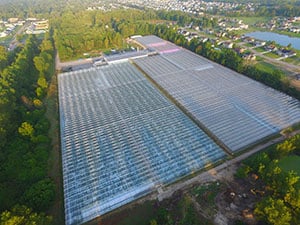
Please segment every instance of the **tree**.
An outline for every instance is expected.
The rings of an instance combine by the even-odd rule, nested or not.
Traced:
[[[7,52],[5,48],[5,47],[0,45],[0,71],[2,71],[7,65],[7,58],[8,60],[7,56],[8,58]]]
[[[40,76],[37,82],[37,83],[42,89],[46,89],[48,86],[48,84],[45,77],[44,76]]]
[[[34,57],[34,62],[35,68],[39,71],[40,75],[45,75],[45,74],[48,70],[50,66],[49,62],[51,62],[52,58],[53,57],[49,54],[45,52],[43,52],[38,56]]]
[[[29,123],[27,122],[23,122],[19,128],[18,127],[18,131],[22,136],[26,136],[33,137],[34,130],[33,126]]]
[[[154,219],[153,218],[150,222],[150,225],[158,225],[156,220]]]
[[[279,159],[283,157],[288,155],[296,149],[296,147],[293,142],[292,140],[285,140],[284,142],[277,145],[276,148],[275,153],[277,158]]]
[[[34,99],[33,101],[34,107],[38,108],[42,108],[43,104],[43,102],[42,101],[38,99]]]
[[[43,97],[45,93],[41,87],[37,87],[36,89],[36,93],[37,97]]]
[[[45,37],[45,38],[41,44],[40,47],[41,52],[47,52],[52,53],[54,49],[53,50],[53,45],[51,41]]]
[[[257,204],[255,209],[254,212],[258,219],[265,221],[270,224],[277,225],[290,225],[290,222],[292,218],[292,215],[289,208],[285,205],[283,200],[279,199],[274,199],[271,197],[267,197]]]
[[[23,206],[17,205],[10,211],[5,211],[1,214],[0,219],[0,225],[51,225],[52,223],[52,218],[43,214],[44,213],[39,214],[32,212],[32,210],[26,206]]]
[[[23,202],[27,204],[30,207],[37,211],[40,211],[47,210],[53,201],[55,196],[55,185],[54,183],[51,179],[47,178],[34,183],[29,189],[27,189],[23,196]]]

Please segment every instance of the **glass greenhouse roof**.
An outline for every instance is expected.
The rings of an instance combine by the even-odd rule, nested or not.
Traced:
[[[172,98],[211,132],[229,149],[234,152],[241,150],[287,127],[300,122],[300,101],[235,72],[218,64],[212,62],[187,50],[181,49],[181,50],[171,53],[142,58],[133,60],[133,62],[155,82],[160,87],[165,91],[172,96]],[[150,42],[152,36],[147,36],[145,42],[155,46],[155,41],[160,42],[157,37]],[[138,39],[143,42],[143,36]]]
[[[154,87],[150,83],[129,61],[96,68],[61,74],[58,77],[61,133],[63,174],[66,224],[81,224],[149,193],[155,190],[157,186],[163,185],[173,182],[182,177],[222,159],[226,156],[222,149],[218,146],[192,121]]]

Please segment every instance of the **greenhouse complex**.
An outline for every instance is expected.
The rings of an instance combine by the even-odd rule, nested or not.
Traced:
[[[175,182],[183,177],[224,160],[227,156],[241,151],[265,138],[278,133],[285,128],[300,122],[300,103],[295,99],[259,83],[155,36],[136,37],[134,39],[151,52],[156,54],[138,54],[134,57],[120,60],[108,61],[108,65],[58,74],[63,176],[64,184],[65,217],[67,225],[81,224],[155,191],[159,187]]]

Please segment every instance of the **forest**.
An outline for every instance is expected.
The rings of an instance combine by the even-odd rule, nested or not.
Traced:
[[[0,212],[2,212],[0,219],[0,224],[51,224],[51,218],[43,214],[53,202],[55,195],[55,185],[51,178],[47,176],[49,151],[51,150],[50,140],[48,136],[49,122],[45,116],[45,106],[44,101],[48,86],[48,82],[53,74],[54,62],[53,58],[54,54],[54,48],[53,43],[49,35],[45,35],[44,40],[39,40],[34,36],[30,36],[22,48],[14,52],[7,52],[5,48],[0,47],[0,149]]]

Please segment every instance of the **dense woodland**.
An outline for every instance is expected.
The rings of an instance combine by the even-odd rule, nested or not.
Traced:
[[[0,219],[0,224],[30,224],[51,224],[51,218],[44,215],[43,212],[48,209],[54,198],[55,194],[55,187],[54,183],[47,175],[49,150],[51,149],[48,133],[49,123],[45,116],[45,110],[44,99],[48,85],[47,81],[49,80],[53,73],[53,67],[54,63],[53,58],[54,50],[52,41],[47,34],[44,40],[40,41],[33,36],[29,37],[21,51],[16,53],[13,61],[9,62],[9,53],[5,49],[1,48],[0,63],[0,146],[0,210],[2,213]],[[9,209],[13,209],[10,211],[4,211]]]
[[[73,58],[78,58],[83,56],[83,53],[90,52],[99,52],[114,48],[119,49],[126,48],[126,44],[125,39],[132,35],[138,34],[143,35],[160,33],[158,25],[164,25],[168,27],[171,22],[172,21],[179,26],[183,26],[192,22],[204,28],[209,28],[213,27],[217,24],[217,20],[208,18],[207,17],[195,18],[181,12],[168,12],[162,11],[156,12],[149,10],[150,11],[130,10],[116,10],[112,12],[91,11],[93,12],[85,11],[78,12],[68,11],[64,12],[61,16],[52,20],[52,25],[54,29],[54,37],[56,46],[58,49],[61,60],[69,60]]]

